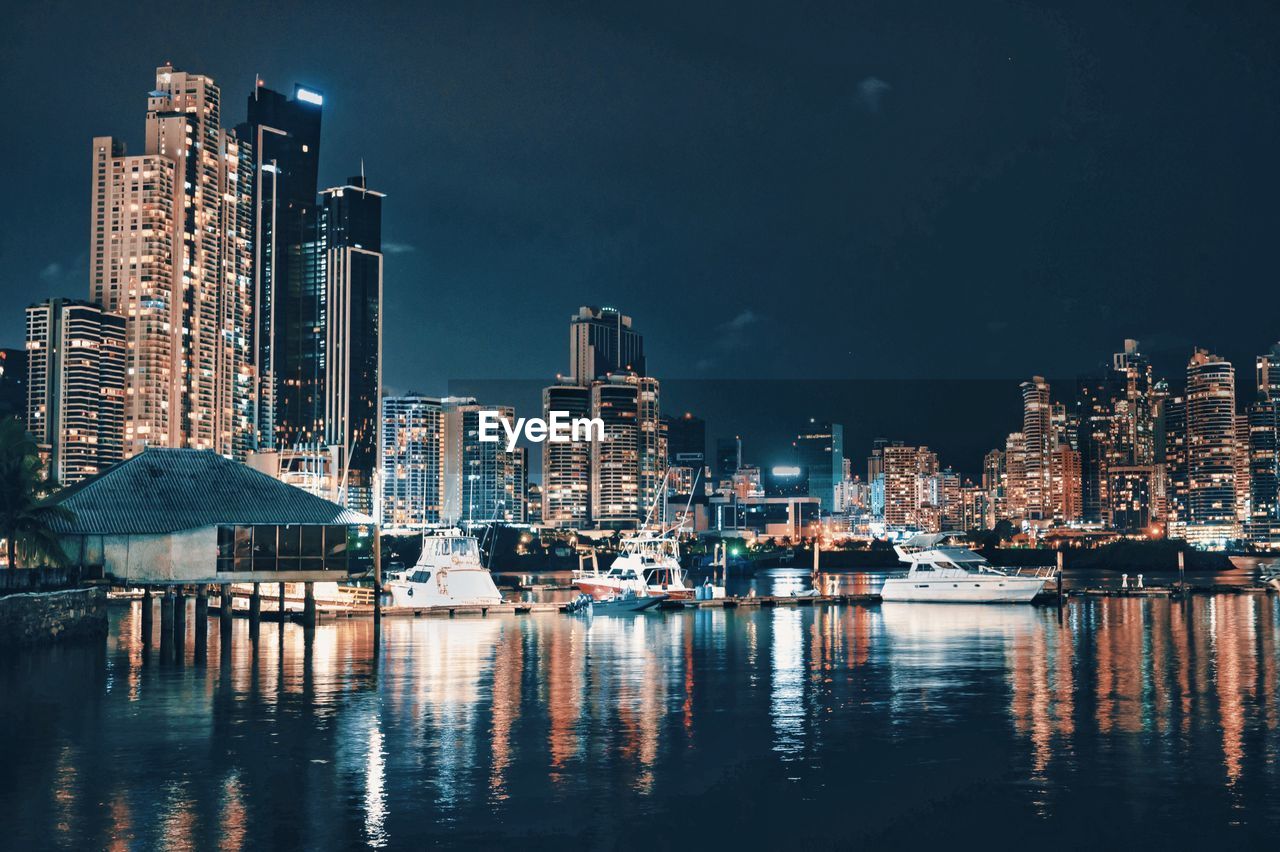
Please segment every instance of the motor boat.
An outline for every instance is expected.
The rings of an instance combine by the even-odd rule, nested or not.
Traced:
[[[501,603],[502,599],[489,571],[481,561],[477,539],[454,528],[424,532],[421,555],[413,567],[400,573],[388,575],[383,584],[393,607],[420,608],[443,606],[485,606]]]
[[[603,599],[596,599],[584,592],[566,605],[566,612],[573,614],[596,615],[620,614],[640,612],[654,608],[663,601],[667,599],[667,595],[654,595],[638,596],[633,592],[629,591],[623,594]]]
[[[635,535],[623,539],[617,556],[607,571],[600,571],[594,552],[580,559],[579,569],[574,572],[573,583],[582,592],[600,600],[631,593],[638,597],[665,595],[670,598],[685,599],[694,597],[695,590],[689,583],[680,563],[679,543],[673,535],[644,530]]]
[[[980,555],[966,547],[947,544],[957,533],[916,535],[894,546],[900,560],[910,565],[906,574],[893,576],[885,580],[881,593],[882,601],[908,601],[986,603],[1029,603],[1054,575],[1054,568],[1008,569],[996,568]]]

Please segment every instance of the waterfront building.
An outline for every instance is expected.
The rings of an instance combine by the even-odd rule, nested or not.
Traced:
[[[120,585],[338,581],[365,574],[372,568],[373,519],[294,487],[210,451],[152,448],[56,494],[52,502],[70,511],[70,518],[51,521],[64,550],[76,565],[101,565],[105,577]]]
[[[1095,376],[1080,378],[1076,388],[1076,418],[1078,425],[1078,445],[1081,467],[1081,513],[1083,521],[1090,524],[1107,525],[1110,520],[1110,499],[1107,489],[1108,478],[1107,469],[1111,455],[1111,442],[1113,434],[1114,401],[1118,394],[1115,370],[1109,370]]]
[[[821,508],[817,498],[805,496],[781,496],[773,497],[758,495],[743,498],[736,494],[722,494],[709,497],[710,527],[718,532],[795,541],[811,536],[820,528]]]
[[[719,480],[730,480],[742,466],[743,462],[742,441],[740,436],[735,436],[728,438],[717,438],[715,472]]]
[[[665,474],[666,460],[661,453],[660,434],[660,392],[658,380],[631,372],[613,374],[591,385],[592,416],[603,421],[605,440],[591,442],[591,517],[597,527],[613,529],[636,529],[642,525],[659,496]]]
[[[29,306],[26,311],[27,394],[25,422],[47,464],[49,475],[62,485],[69,485],[96,474],[121,461],[124,456],[124,420],[126,352],[126,318],[87,302],[57,298]]]
[[[960,474],[948,466],[937,475],[938,487],[940,499],[939,525],[941,531],[956,531],[966,529],[964,525],[964,508],[962,496],[962,484]]]
[[[536,483],[531,483],[526,486],[525,497],[525,522],[532,526],[541,526],[543,522],[542,510],[543,504],[542,487]]]
[[[837,423],[819,423],[811,418],[808,427],[798,434],[795,443],[796,462],[807,471],[809,494],[818,498],[823,511],[830,512],[836,511],[835,489],[844,477],[844,459],[843,426]]]
[[[667,439],[667,465],[689,468],[701,471],[706,465],[706,440],[705,421],[687,412],[678,417],[664,417],[663,421],[666,427]]]
[[[384,257],[382,251],[382,193],[368,189],[364,175],[350,177],[346,185],[323,190],[318,239],[324,248],[325,304],[323,366],[324,442],[342,447],[346,466],[341,502],[364,513],[372,513],[378,455],[379,405],[382,383],[382,298]]]
[[[1138,341],[1126,338],[1123,351],[1113,356],[1113,368],[1116,374],[1115,385],[1118,392],[1114,403],[1110,434],[1109,458],[1113,464],[1147,466],[1155,463],[1155,396],[1156,388],[1149,359],[1139,351]]]
[[[402,529],[420,529],[441,523],[444,498],[443,481],[444,431],[444,409],[441,400],[416,394],[382,398],[379,515],[381,526]]]
[[[1025,519],[1033,522],[1052,519],[1051,482],[1051,454],[1053,447],[1053,435],[1049,386],[1043,377],[1035,376],[1030,381],[1021,383],[1023,403],[1023,437],[1024,445],[1023,468]]]
[[[776,465],[760,471],[760,487],[765,496],[773,497],[792,496],[814,496],[810,471],[803,466],[791,465]]]
[[[25,349],[0,348],[0,418],[16,417],[26,424],[27,408],[28,355]]]
[[[1250,459],[1250,425],[1247,411],[1235,414],[1235,422],[1233,454],[1234,500],[1235,517],[1242,525],[1251,516]]]
[[[1118,532],[1135,533],[1146,532],[1154,519],[1152,508],[1155,503],[1154,494],[1157,485],[1154,466],[1148,465],[1117,465],[1108,467],[1108,492],[1111,496],[1110,527]]]
[[[89,300],[126,318],[125,456],[150,446],[210,449],[229,457],[244,458],[253,435],[254,359],[251,349],[253,296],[252,163],[248,144],[220,126],[220,91],[211,78],[163,66],[156,69],[155,89],[148,94],[144,154],[128,156],[122,143],[110,136],[93,139]]]
[[[245,463],[262,473],[318,497],[334,502],[339,502],[345,468],[341,447],[317,442],[309,443],[298,442],[286,448],[253,451],[248,454]]]
[[[1025,472],[1026,442],[1022,432],[1014,432],[1007,435],[1005,448],[1006,490],[1006,505],[1007,519],[1019,526],[1026,517],[1026,491]]]
[[[896,445],[883,446],[884,522],[889,527],[937,531],[940,523],[937,455],[925,447],[909,447]]]
[[[1163,462],[1165,486],[1165,499],[1164,516],[1167,537],[1184,538],[1189,517],[1188,441],[1186,396],[1171,395],[1160,404],[1160,430],[1163,440]]]
[[[516,415],[512,406],[480,405],[471,397],[446,397],[441,400],[444,416],[444,445],[442,465],[444,479],[442,521],[448,524],[474,524],[494,520],[512,523],[524,523],[524,501],[527,482],[523,452],[506,450],[505,440],[481,442],[479,432],[479,416],[481,411],[490,411],[514,424]]]
[[[761,471],[758,466],[743,464],[732,477],[730,492],[742,499],[765,496]]]
[[[988,489],[980,486],[966,485],[960,489],[961,517],[959,529],[966,530],[986,530],[994,528],[997,518],[995,502],[991,493]]]
[[[1222,546],[1239,535],[1236,510],[1235,476],[1236,462],[1236,432],[1234,370],[1230,362],[1203,349],[1196,349],[1188,364],[1186,402],[1188,509],[1186,538],[1199,546]]]
[[[1082,518],[1082,496],[1081,459],[1079,451],[1066,444],[1059,444],[1051,453],[1051,490],[1052,516],[1055,524],[1078,524]]]
[[[1247,473],[1249,485],[1248,514],[1244,519],[1244,537],[1252,543],[1272,548],[1280,546],[1280,342],[1258,358],[1256,374],[1256,399],[1247,409],[1244,418],[1247,425]]]
[[[984,456],[981,488],[989,495],[992,512],[995,518],[990,525],[994,526],[995,520],[1003,520],[1008,518],[1007,498],[1006,494],[1007,484],[1006,455],[1005,451],[998,449],[993,449]]]
[[[606,379],[610,374],[628,372],[642,377],[646,375],[646,369],[642,334],[632,328],[632,318],[611,307],[582,306],[576,314],[570,317],[570,379],[577,384],[586,385],[594,381]]]
[[[587,441],[553,442],[542,443],[542,522],[550,527],[580,529],[589,528],[591,521],[592,450]],[[591,387],[566,382],[543,389],[543,417],[549,420],[553,411],[564,411],[573,420],[592,417]]]
[[[317,229],[319,225],[317,196],[323,98],[315,89],[295,85],[292,98],[268,88],[259,79],[247,100],[247,120],[236,128],[236,134],[248,152],[252,168],[240,177],[250,184],[252,198],[253,296],[256,308],[251,352],[254,360],[253,449],[264,451],[322,439],[323,385],[324,282],[319,274]]]
[[[872,449],[867,461],[867,482],[873,482],[884,474],[884,447],[891,445],[887,438],[875,438],[872,443]],[[903,442],[895,442],[895,445],[900,446]]]

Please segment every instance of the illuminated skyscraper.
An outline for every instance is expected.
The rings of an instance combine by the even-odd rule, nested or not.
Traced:
[[[1022,383],[1021,387],[1023,399],[1023,436],[1025,451],[1023,467],[1025,518],[1031,522],[1052,519],[1051,453],[1054,448],[1049,385],[1041,376],[1034,376],[1031,381]]]
[[[447,397],[441,400],[444,412],[444,444],[443,457],[444,495],[442,520],[447,523],[482,523],[492,520],[519,523],[525,520],[524,505],[526,488],[525,458],[521,448],[507,452],[504,432],[500,441],[480,441],[479,416],[481,411],[492,411],[514,425],[516,415],[513,406],[480,405],[471,397]]]
[[[554,527],[582,529],[591,525],[591,445],[586,441],[553,442],[542,443],[543,465],[542,469],[541,512],[543,523]],[[549,420],[553,411],[564,411],[572,419],[591,417],[591,388],[566,382],[543,389],[543,415]]]
[[[795,443],[797,463],[808,471],[809,496],[819,497],[821,511],[832,512],[836,510],[835,493],[836,485],[843,480],[844,464],[843,425],[836,423],[818,423],[811,419],[809,425],[798,434]]]
[[[123,459],[125,366],[125,319],[90,303],[59,298],[27,307],[28,398],[26,417],[28,429],[48,463],[49,474],[60,484],[69,485],[96,474]]]
[[[584,385],[596,380],[602,380],[612,373],[630,372],[640,376],[646,375],[646,369],[642,336],[632,328],[632,319],[614,308],[583,306],[570,320],[570,377],[574,382]]]
[[[1246,539],[1256,544],[1272,547],[1280,546],[1280,343],[1257,359],[1257,398],[1246,411],[1249,495],[1244,532]]]
[[[420,528],[427,525],[440,523],[444,496],[443,487],[444,415],[441,400],[418,395],[385,397],[382,402],[380,501],[380,520],[384,526],[403,528]]]
[[[382,384],[382,312],[383,260],[381,234],[382,193],[367,189],[363,175],[350,178],[348,184],[323,191],[319,236],[324,252],[323,356],[324,442],[341,447],[347,468],[341,493],[347,506],[371,514],[378,453],[379,404]]]
[[[219,89],[210,78],[165,66],[156,69],[156,87],[148,96],[144,155],[127,156],[122,143],[107,136],[93,139],[90,263],[90,300],[126,318],[125,455],[132,455],[148,445],[208,449],[241,459],[251,445],[254,384],[252,351],[252,187],[249,145],[221,129]]]
[[[1235,496],[1235,452],[1236,436],[1234,370],[1229,361],[1198,348],[1188,364],[1186,403],[1188,518],[1186,536],[1189,541],[1204,545],[1220,545],[1239,536]]]
[[[254,269],[253,291],[256,304],[253,351],[257,383],[254,398],[254,449],[266,450],[319,440],[323,407],[320,362],[324,281],[316,275],[316,259],[307,254],[317,246],[318,209],[317,194],[323,96],[312,89],[296,85],[292,99],[258,82],[247,102],[247,121],[236,128],[237,136],[248,144],[252,166],[242,179],[252,181]]]
[[[667,465],[660,446],[660,411],[659,384],[657,380],[631,373],[609,375],[607,380],[594,383],[591,388],[592,416],[603,420],[605,440],[591,442],[592,516],[594,524],[602,528],[633,529],[642,525],[651,512],[654,518],[661,518],[662,506],[655,508]]]

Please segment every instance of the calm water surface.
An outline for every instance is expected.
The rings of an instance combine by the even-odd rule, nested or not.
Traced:
[[[1079,847],[1085,844],[1151,846],[1272,846],[1280,830],[1278,663],[1280,598],[1225,594],[1190,599],[1072,599],[1065,609],[897,604],[666,613],[587,620],[561,615],[384,621],[379,646],[369,621],[324,622],[310,638],[301,627],[264,624],[256,644],[240,619],[228,645],[211,629],[206,662],[197,661],[191,618],[180,664],[138,643],[138,606],[113,608],[111,635],[102,645],[54,648],[0,659],[2,846],[72,848],[418,848],[426,845],[551,847],[800,846]]]

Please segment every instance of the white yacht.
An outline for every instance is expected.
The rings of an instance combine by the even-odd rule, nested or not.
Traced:
[[[1017,569],[1012,571],[996,568],[980,555],[965,547],[946,544],[956,533],[916,535],[893,547],[902,561],[910,564],[907,574],[887,578],[880,594],[884,601],[958,602],[967,603],[1028,603],[1037,595],[1054,573],[1054,568]]]
[[[488,570],[481,562],[477,539],[455,528],[424,533],[422,551],[415,565],[406,571],[389,576],[384,582],[384,589],[390,594],[392,607],[417,608],[444,606],[470,606],[499,604],[502,598]]]
[[[661,595],[673,598],[692,598],[694,593],[680,564],[679,544],[673,536],[647,531],[642,532],[621,541],[619,553],[607,571],[600,571],[594,552],[590,556],[590,569],[583,559],[573,578],[574,584],[583,592],[599,600],[632,593],[638,597]]]

